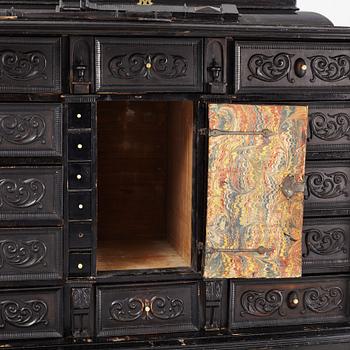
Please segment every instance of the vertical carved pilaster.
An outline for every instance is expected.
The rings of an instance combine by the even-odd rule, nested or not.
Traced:
[[[90,318],[91,316],[90,312],[92,299],[92,287],[73,287],[71,290],[71,310],[72,326],[71,324],[72,331],[72,335],[76,338],[86,338],[92,336],[91,325],[90,327],[91,322]]]
[[[208,330],[213,330],[222,328],[221,319],[221,313],[223,302],[223,292],[224,286],[223,281],[219,280],[205,282],[206,298],[206,319],[205,328]]]

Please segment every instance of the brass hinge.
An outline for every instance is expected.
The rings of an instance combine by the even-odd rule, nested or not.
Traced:
[[[207,254],[222,253],[257,253],[261,255],[263,255],[271,252],[274,249],[268,248],[266,248],[262,246],[259,247],[255,249],[235,249],[215,248],[206,248],[206,252]]]
[[[223,136],[253,136],[261,136],[266,139],[268,139],[273,136],[275,135],[275,133],[268,129],[264,129],[260,131],[230,131],[214,129],[201,128],[203,129],[199,129],[199,135],[204,136],[214,137]]]

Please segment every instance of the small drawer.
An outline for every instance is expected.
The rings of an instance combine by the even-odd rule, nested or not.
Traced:
[[[89,132],[79,132],[75,133],[70,133],[68,137],[68,157],[69,161],[88,160],[92,159],[91,158],[91,133]]]
[[[72,220],[88,220],[92,218],[91,205],[91,192],[72,192],[74,193],[69,193],[69,219]]]
[[[89,163],[70,163],[68,167],[68,185],[69,189],[75,190],[80,189],[90,189],[91,187],[91,164]]]
[[[237,282],[231,281],[230,301],[231,305],[230,316],[230,325],[231,329],[258,327],[305,324],[329,323],[334,322],[345,322],[349,321],[348,306],[349,279],[344,277],[328,277],[326,278],[306,278],[295,280],[266,280],[262,282]]]
[[[49,157],[54,156],[58,157],[62,155],[62,109],[60,104],[40,104],[36,103],[30,104],[25,103],[23,104],[0,104],[0,157]]]
[[[61,93],[61,43],[60,38],[45,38],[25,37],[0,37],[1,57],[1,71],[0,92],[5,93]]]
[[[75,253],[70,253],[69,260],[69,275],[72,277],[83,277],[90,276],[91,274],[91,261],[92,257],[90,253],[80,252],[73,252]]]
[[[62,309],[63,311],[62,298],[63,294],[61,288],[49,288],[45,288],[0,290],[0,295],[0,339],[4,340],[21,339],[50,338],[55,338],[62,337],[63,331],[63,318]]]
[[[62,178],[63,171],[62,167],[0,167],[0,225],[8,225],[9,221],[16,221],[17,226],[27,224],[32,226],[41,223],[48,222],[61,223],[62,219],[63,193],[63,182]]]
[[[74,104],[69,104],[68,113],[68,127],[71,129],[86,129],[91,128],[91,104],[87,103],[72,103]]]
[[[336,92],[347,91],[350,86],[350,44],[342,44],[311,43],[275,42],[250,42],[237,42],[235,47],[236,53],[236,70],[235,74],[236,88],[236,93],[267,93],[294,92],[299,93],[303,91],[325,92],[329,93],[331,91]]]
[[[138,286],[132,285],[127,285],[118,287],[114,286],[103,286],[97,288],[97,336],[103,337],[110,336],[121,336],[137,334],[152,334],[196,331],[199,327],[198,323],[199,311],[198,305],[199,293],[199,286],[197,282],[189,282],[185,283],[169,283],[147,284]]]
[[[63,263],[63,236],[61,228],[2,228],[0,231],[0,281],[46,280],[61,279],[63,273],[62,269]]]
[[[346,215],[350,214],[350,167],[347,161],[308,161],[306,167],[305,180],[306,184],[305,189],[305,216],[342,215]]]
[[[93,240],[92,227],[91,223],[87,223],[71,222],[73,223],[69,223],[69,243],[70,249],[77,249],[92,248]]]
[[[307,148],[308,156],[315,157],[319,154],[319,157],[335,158],[339,158],[339,152],[350,152],[350,104],[333,102],[325,104],[311,104],[309,107],[309,124]]]
[[[303,235],[303,273],[321,273],[349,271],[350,265],[350,218],[325,218],[311,219],[309,218],[304,220]]]
[[[139,92],[141,93],[151,91],[159,92],[164,91],[199,92],[203,90],[202,75],[202,41],[199,39],[152,39],[146,38],[120,39],[101,37],[96,39],[96,88],[98,92],[118,92],[122,91]]]

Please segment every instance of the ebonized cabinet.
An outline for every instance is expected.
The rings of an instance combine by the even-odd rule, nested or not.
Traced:
[[[187,8],[179,1],[126,1],[121,5],[116,2],[39,0],[28,4],[24,1],[0,2],[0,347],[41,348],[209,349],[295,349],[347,349],[350,343],[349,285],[350,223],[350,92],[350,29],[333,27],[323,16],[298,12],[294,0],[227,1],[225,6],[214,0],[210,9],[204,1],[188,1]]]

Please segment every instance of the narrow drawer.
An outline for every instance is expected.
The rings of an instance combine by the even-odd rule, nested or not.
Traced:
[[[321,104],[311,104],[309,107],[309,126],[307,147],[308,157],[315,157],[320,153],[320,157],[335,158],[339,157],[339,152],[350,152],[350,104],[346,103],[333,103]]]
[[[53,338],[62,337],[63,322],[62,311],[62,292],[61,288],[44,288],[40,289],[23,289],[1,290],[0,293],[0,339],[14,339]]]
[[[166,92],[178,91],[185,92],[202,91],[202,43],[200,39],[151,39],[145,38],[121,39],[100,37],[96,39],[96,87],[98,92],[111,92],[130,91],[134,92],[161,91],[168,91]]]
[[[317,273],[349,271],[350,263],[350,218],[326,218],[310,219],[304,219],[303,236],[303,273]]]
[[[91,144],[91,133],[84,131],[78,132],[70,133],[68,137],[68,155],[69,161],[80,161],[85,160],[83,161],[91,160],[92,155]]]
[[[53,93],[57,93],[61,92],[61,56],[60,47],[61,43],[59,38],[12,37],[0,37],[0,43],[1,61],[0,68],[1,77],[0,86],[0,92],[7,93],[36,93],[40,92]]]
[[[47,157],[54,156],[62,156],[62,109],[60,104],[35,104],[0,104],[0,157],[36,157],[43,156]]]
[[[29,225],[36,224],[48,221],[50,222],[61,223],[62,215],[62,198],[63,194],[62,167],[0,167],[0,225],[8,225],[8,221],[15,222],[20,225]]]
[[[236,92],[241,93],[247,93],[251,92],[260,93],[269,92],[273,93],[288,92],[299,92],[303,90],[319,92],[344,91],[348,90],[350,83],[350,45],[317,43],[267,42],[250,42],[237,42],[235,47],[236,53],[236,68],[235,70]]]
[[[231,282],[230,301],[231,305],[230,316],[230,326],[232,329],[262,326],[272,326],[321,323],[344,322],[348,320],[348,305],[349,279],[344,277],[328,277],[326,278],[305,278],[297,280],[267,280],[263,282]]]
[[[305,190],[305,216],[342,215],[348,215],[350,211],[350,167],[347,161],[311,161],[307,163],[305,178],[306,183]]]
[[[69,245],[70,249],[81,249],[92,248],[93,242],[93,237],[92,224],[89,222],[73,222],[69,223]]]
[[[152,334],[191,331],[198,330],[198,319],[199,311],[198,307],[199,291],[199,285],[195,282],[190,282],[186,283],[162,283],[154,285],[141,285],[137,287],[134,285],[128,285],[120,287],[110,286],[97,287],[97,335],[101,337],[138,334]]]
[[[58,228],[2,228],[0,231],[0,281],[44,280],[58,279],[62,278],[63,255],[62,243],[63,245],[63,238],[62,229]]]

